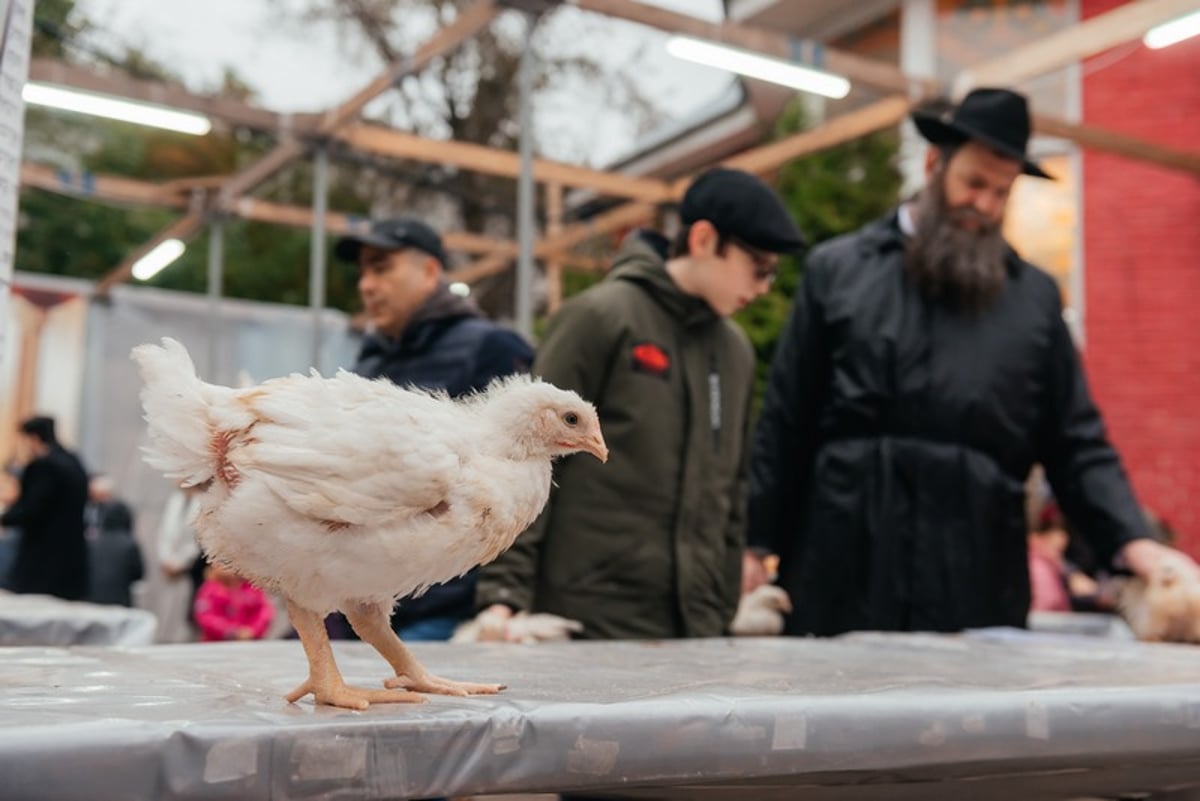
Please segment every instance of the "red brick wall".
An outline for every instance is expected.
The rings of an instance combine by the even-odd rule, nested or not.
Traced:
[[[1092,387],[1143,504],[1165,516],[1180,535],[1180,545],[1194,555],[1200,555],[1200,177],[1085,150],[1083,212],[1086,360]],[[1083,122],[1193,152],[1200,150],[1200,36],[1158,51],[1132,45],[1095,56],[1083,66]],[[1084,20],[1122,4],[1117,0],[1080,0]]]

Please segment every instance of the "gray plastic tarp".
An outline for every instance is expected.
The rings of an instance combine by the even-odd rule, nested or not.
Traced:
[[[786,798],[804,785],[804,798],[988,798],[988,788],[1004,787],[1001,797],[1065,797],[1200,786],[1200,649],[1001,631],[962,636],[860,635],[831,640],[772,639],[550,644],[540,646],[417,644],[413,651],[437,674],[468,680],[504,682],[509,688],[497,697],[434,697],[423,705],[377,705],[362,713],[314,706],[310,698],[291,706],[280,698],[307,673],[301,646],[293,641],[118,648],[0,649],[0,797],[26,799],[383,799],[508,792],[586,791],[701,798]],[[367,645],[341,642],[334,647],[348,682],[378,687],[387,667]]]
[[[157,622],[155,615],[148,611],[120,606],[66,601],[46,595],[21,595],[0,591],[0,646],[30,646],[113,645],[130,646],[149,645],[154,642]]]

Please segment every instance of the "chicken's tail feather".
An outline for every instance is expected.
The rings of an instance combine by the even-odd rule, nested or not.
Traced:
[[[209,418],[213,392],[222,389],[201,382],[185,346],[172,338],[163,338],[162,345],[144,344],[134,348],[130,356],[138,363],[144,384],[140,397],[148,427],[150,443],[145,449],[147,462],[186,487],[202,484],[213,477],[216,465],[211,444],[214,431]]]

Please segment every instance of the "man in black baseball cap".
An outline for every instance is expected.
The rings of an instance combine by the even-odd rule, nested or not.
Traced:
[[[364,340],[354,372],[372,378],[384,377],[399,385],[443,391],[455,398],[485,388],[493,379],[528,370],[534,356],[531,348],[518,334],[486,319],[472,302],[450,291],[444,273],[447,261],[442,239],[432,227],[417,218],[407,216],[373,222],[367,232],[344,237],[335,244],[335,256],[358,267],[358,287],[372,330]],[[392,623],[405,640],[448,639],[455,626],[473,612],[475,572],[432,588],[420,598],[404,600],[397,608]]]
[[[739,598],[743,554],[747,432],[755,370],[754,352],[744,332],[727,317],[769,290],[779,254],[799,251],[804,242],[779,195],[760,179],[741,171],[717,168],[696,177],[681,202],[682,229],[671,247],[644,232],[629,236],[607,280],[569,299],[549,325],[538,349],[533,372],[554,384],[574,390],[596,404],[610,448],[610,463],[599,471],[581,460],[565,459],[555,474],[556,487],[541,518],[493,563],[482,568],[478,596],[482,628],[490,629],[516,611],[545,612],[580,622],[587,638],[662,638],[719,636],[727,632]]]
[[[335,254],[340,260],[358,264],[361,247],[366,246],[382,251],[397,251],[409,248],[420,251],[435,258],[443,268],[447,266],[447,259],[441,238],[435,230],[416,217],[401,217],[374,221],[366,233],[344,236],[335,244]]]

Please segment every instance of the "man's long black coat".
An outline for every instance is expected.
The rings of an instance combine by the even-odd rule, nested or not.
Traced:
[[[0,518],[1,525],[18,527],[22,533],[12,569],[11,585],[15,592],[48,594],[71,600],[84,600],[89,590],[88,556],[84,530],[84,510],[87,502],[88,478],[82,465],[73,454],[56,445],[45,455],[31,461],[22,473],[19,499]]]
[[[788,633],[828,635],[862,629],[951,631],[990,625],[1024,626],[1029,605],[1024,482],[1033,464],[1040,461],[1065,512],[1102,558],[1109,558],[1124,543],[1143,534],[1143,520],[1118,456],[1108,441],[1063,317],[1059,290],[1051,277],[1009,252],[1007,286],[995,304],[981,313],[956,312],[928,300],[905,275],[903,238],[895,215],[821,246],[811,254],[803,285],[777,349],[752,455],[749,543],[780,554],[780,582],[791,595],[795,611],[788,621]]]

